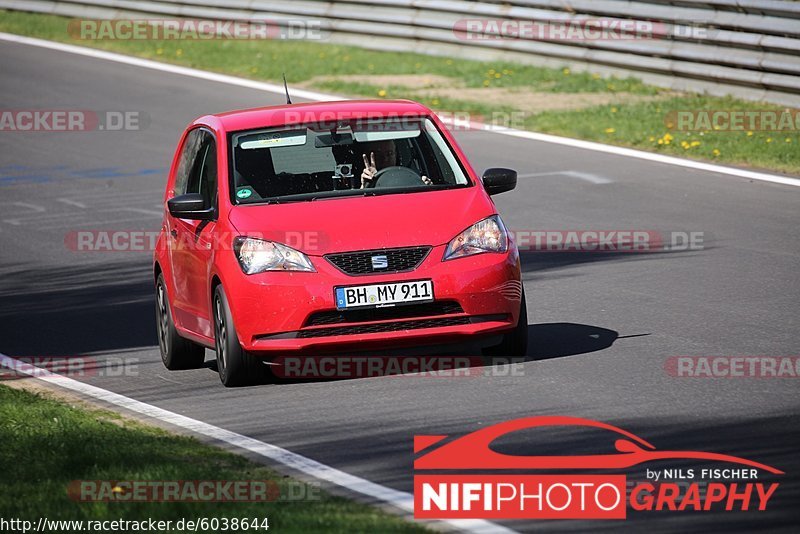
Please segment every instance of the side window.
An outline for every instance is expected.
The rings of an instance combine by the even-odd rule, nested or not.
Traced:
[[[181,162],[176,179],[176,193],[180,194],[191,193],[200,193],[205,200],[204,204],[207,209],[211,207],[216,203],[217,189],[217,165],[216,144],[213,136],[207,130],[198,129],[191,131],[187,138],[181,158]]]
[[[198,152],[201,139],[201,134],[202,130],[198,129],[194,129],[187,134],[181,152],[179,164],[177,169],[174,189],[176,196],[185,193],[189,175],[193,163]]]

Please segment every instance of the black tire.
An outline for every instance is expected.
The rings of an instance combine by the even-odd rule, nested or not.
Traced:
[[[518,322],[514,330],[504,335],[502,342],[498,345],[484,350],[485,356],[498,357],[521,358],[527,356],[528,340],[528,333],[527,310],[525,292],[523,286],[521,294],[521,302]]]
[[[160,350],[162,361],[167,369],[173,370],[198,368],[203,366],[205,355],[205,348],[191,341],[181,337],[176,330],[169,305],[168,296],[164,281],[163,275],[159,274],[156,283],[156,308],[157,330]]]
[[[222,286],[218,285],[215,289],[213,303],[213,316],[215,331],[215,338],[217,365],[221,382],[227,387],[236,387],[256,384],[263,380],[265,374],[264,363],[242,349],[235,329],[227,299]]]

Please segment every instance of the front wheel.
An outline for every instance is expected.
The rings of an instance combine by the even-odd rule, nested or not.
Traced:
[[[157,329],[161,358],[166,368],[171,370],[199,368],[204,364],[205,348],[179,336],[175,327],[171,312],[163,276],[159,274],[156,283],[156,307]]]
[[[213,305],[214,309],[215,342],[218,372],[222,383],[227,387],[238,387],[257,383],[264,377],[264,364],[256,358],[242,349],[234,325],[226,296],[221,285],[215,288]]]

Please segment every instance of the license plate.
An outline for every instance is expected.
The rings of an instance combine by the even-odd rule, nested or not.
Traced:
[[[434,301],[432,280],[417,281],[396,283],[376,284],[359,286],[335,287],[335,295],[338,310],[362,307],[375,307],[402,303],[415,302]]]

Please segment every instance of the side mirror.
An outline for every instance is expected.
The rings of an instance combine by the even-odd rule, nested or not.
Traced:
[[[482,179],[486,191],[491,195],[497,194],[513,190],[517,184],[517,172],[513,170],[504,168],[489,168],[484,173]]]
[[[214,212],[214,208],[205,208],[205,201],[200,193],[187,193],[169,199],[167,203],[170,214],[174,217],[183,219],[200,220],[209,220],[213,218]]]

